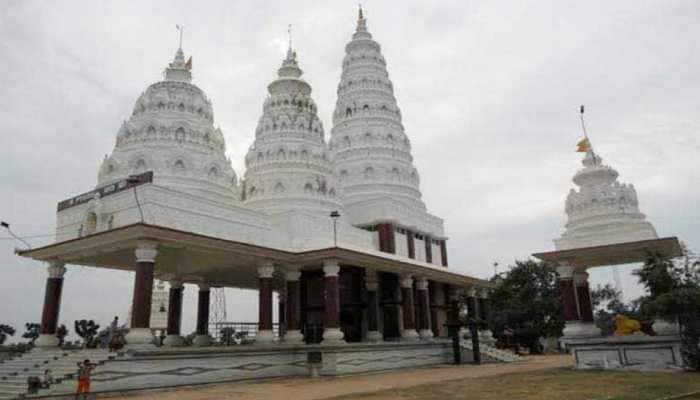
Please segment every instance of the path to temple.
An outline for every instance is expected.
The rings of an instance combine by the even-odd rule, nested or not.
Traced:
[[[457,379],[485,377],[511,373],[532,371],[572,366],[572,358],[568,355],[554,355],[550,356],[527,357],[523,362],[505,364],[497,363],[481,365],[443,366],[373,374],[333,378],[322,378],[317,380],[301,379],[270,380],[262,383],[228,383],[206,386],[181,388],[172,391],[143,393],[110,398],[114,399],[143,400],[151,399],[166,400],[182,399],[203,400],[235,399],[240,400],[278,399],[311,400],[325,399],[343,395],[371,392],[388,389],[408,387]]]

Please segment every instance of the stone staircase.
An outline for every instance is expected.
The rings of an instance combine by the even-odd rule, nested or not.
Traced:
[[[86,349],[76,350],[54,349],[39,349],[35,348],[21,356],[0,363],[0,400],[24,398],[27,394],[27,379],[32,376],[43,378],[45,369],[50,369],[52,378],[56,382],[70,378],[77,373],[77,363],[89,358],[93,362],[99,364],[117,355],[102,349]]]
[[[488,344],[484,343],[480,343],[479,347],[481,354],[486,356],[496,361],[508,363],[513,362],[521,361],[522,357],[518,355],[511,352],[502,350]],[[470,351],[473,350],[472,344],[470,340],[462,340],[460,343],[461,347]]]

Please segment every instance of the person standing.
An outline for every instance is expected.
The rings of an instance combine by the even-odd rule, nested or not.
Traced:
[[[90,393],[91,377],[91,373],[95,368],[97,364],[91,363],[89,359],[85,359],[82,363],[77,363],[79,369],[78,372],[78,384],[75,399],[77,400],[82,394],[82,398],[87,399]]]

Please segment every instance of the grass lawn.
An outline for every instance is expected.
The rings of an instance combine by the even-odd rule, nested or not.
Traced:
[[[660,399],[668,396],[700,391],[700,373],[690,373],[676,372],[672,373],[658,372],[653,373],[598,371],[576,371],[565,369],[521,373],[479,378],[470,378],[400,389],[388,390],[356,395],[337,397],[338,400],[391,400],[424,399],[454,400],[459,399],[482,400],[615,400],[635,400]],[[683,399],[700,399],[699,395]]]

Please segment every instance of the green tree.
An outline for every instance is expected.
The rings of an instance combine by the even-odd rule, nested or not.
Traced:
[[[30,340],[28,344],[33,345],[36,339],[39,337],[40,333],[40,324],[36,323],[26,323],[25,326],[26,330],[22,337]]]
[[[700,372],[700,259],[693,254],[684,250],[684,256],[673,261],[656,254],[650,254],[641,269],[634,272],[647,290],[647,295],[640,298],[641,308],[644,314],[653,315],[671,321],[677,321],[681,328],[681,353],[686,367]]]
[[[615,330],[615,316],[619,314],[627,316],[634,319],[641,320],[645,319],[640,310],[639,300],[635,300],[629,303],[622,302],[622,293],[615,287],[609,284],[603,286],[599,285],[591,292],[591,298],[595,312],[594,318],[596,326],[600,329],[603,336],[613,335]]]
[[[15,333],[15,329],[11,326],[3,324],[0,324],[0,345],[3,345],[8,336],[13,336]]]
[[[540,337],[555,336],[560,336],[564,326],[561,297],[557,279],[557,275],[553,267],[546,263],[529,260],[517,262],[506,272],[496,276],[491,280],[495,287],[491,295],[492,307],[491,329],[498,337],[507,327],[514,331],[515,339],[518,343],[530,348],[532,353],[538,353],[541,347],[539,341]]]

